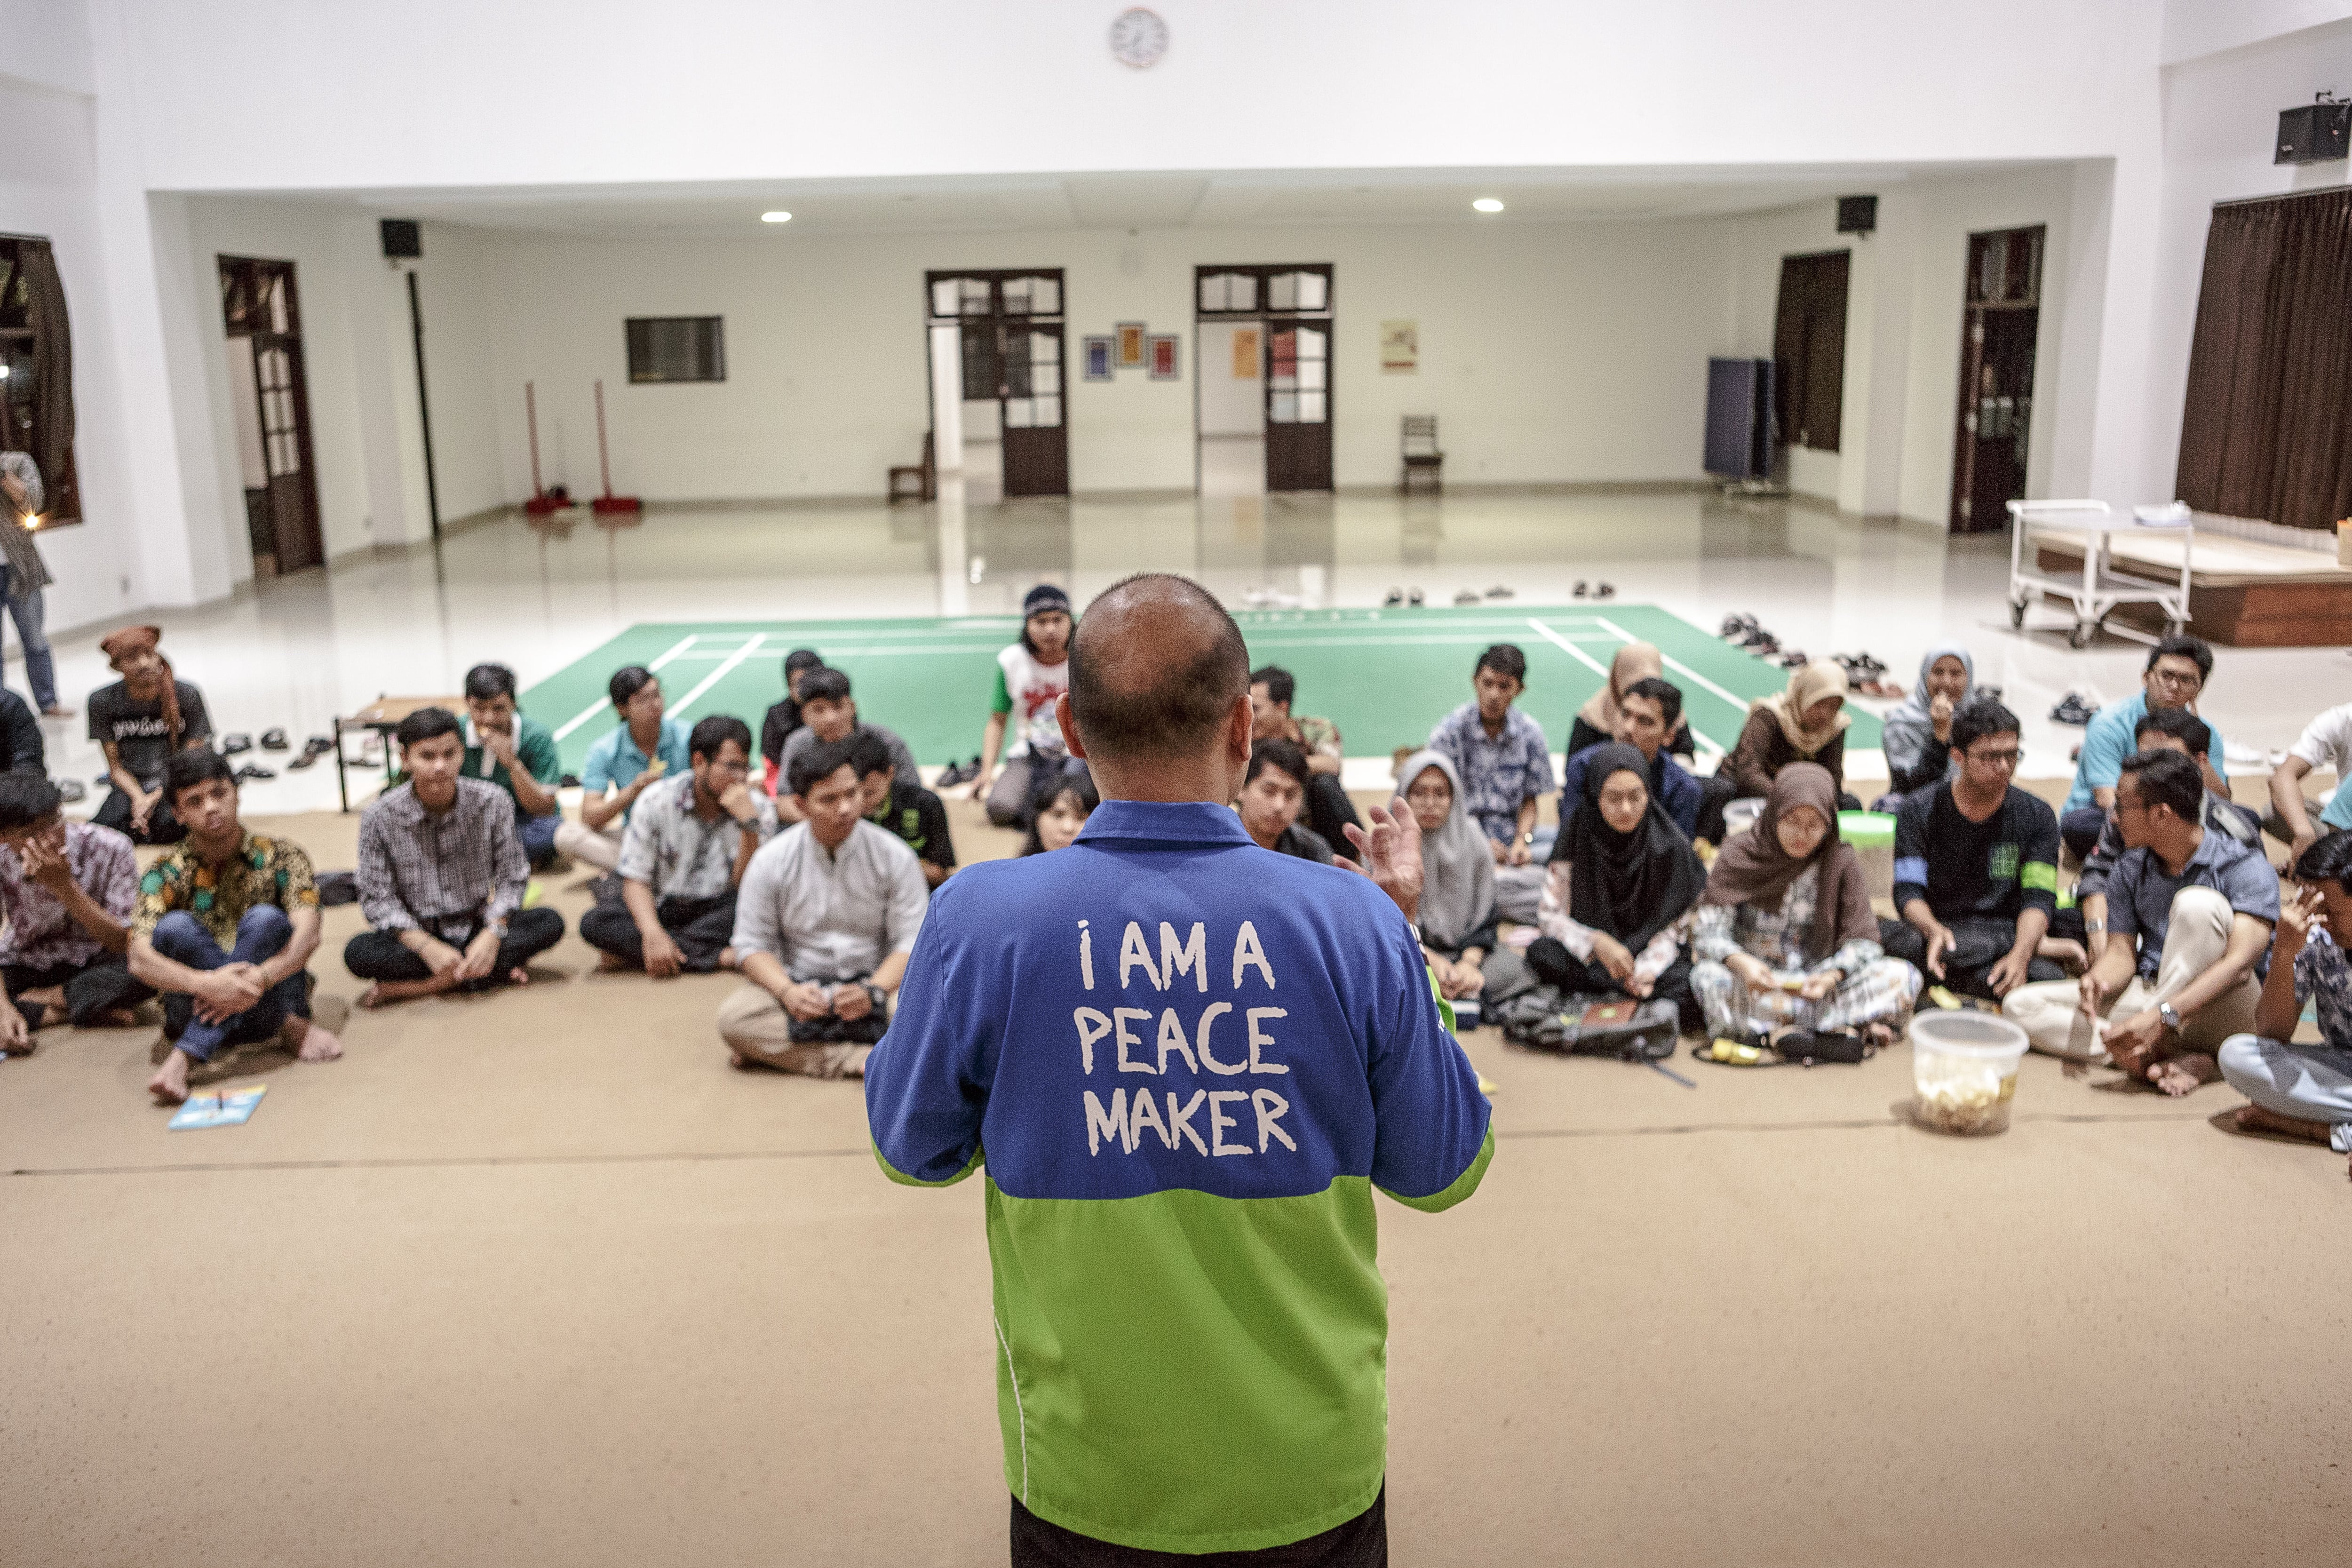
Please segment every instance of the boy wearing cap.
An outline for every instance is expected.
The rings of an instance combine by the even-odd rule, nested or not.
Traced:
[[[123,679],[93,691],[88,703],[88,734],[102,746],[112,788],[93,819],[147,845],[176,844],[185,835],[162,786],[165,765],[173,752],[207,743],[213,735],[202,694],[193,684],[179,680],[159,649],[161,628],[151,625],[121,629],[100,640],[100,649]]]
[[[971,788],[975,795],[986,789],[986,810],[992,824],[1006,827],[1019,823],[1026,802],[1035,759],[1059,760],[1066,754],[1055,715],[1055,701],[1069,687],[1068,649],[1074,625],[1068,596],[1060,587],[1041,583],[1030,590],[1024,602],[1024,626],[1020,640],[998,654],[998,672],[984,734],[982,768]],[[1001,773],[996,770],[1001,753],[1006,759]],[[1005,746],[1008,729],[1012,730],[1012,745]]]

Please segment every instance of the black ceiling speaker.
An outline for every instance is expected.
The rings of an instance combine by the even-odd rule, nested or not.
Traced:
[[[2352,147],[2352,102],[2337,101],[2332,94],[2322,92],[2313,104],[2280,112],[2275,164],[2297,164],[2346,159]]]
[[[1837,220],[1837,232],[1866,235],[1874,232],[1876,226],[1876,209],[1878,198],[1874,195],[1838,197]]]
[[[385,218],[380,223],[383,252],[387,259],[422,258],[421,226],[419,221]]]

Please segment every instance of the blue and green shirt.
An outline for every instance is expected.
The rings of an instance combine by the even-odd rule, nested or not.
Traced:
[[[1227,807],[1107,801],[1066,850],[969,867],[935,892],[887,1034],[868,1062],[865,1092],[878,1159],[893,1180],[944,1186],[984,1166],[1006,1484],[1029,1510],[1079,1534],[1152,1551],[1252,1551],[1318,1534],[1370,1507],[1385,1473],[1387,1293],[1376,1262],[1375,1187],[1416,1208],[1439,1211],[1474,1192],[1493,1153],[1489,1110],[1469,1061],[1446,1030],[1414,934],[1394,904],[1361,876],[1256,847]]]

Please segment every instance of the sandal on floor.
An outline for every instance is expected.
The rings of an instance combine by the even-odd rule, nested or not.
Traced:
[[[223,738],[218,748],[220,756],[228,757],[236,755],[255,749],[251,735],[241,732],[233,732]]]
[[[263,732],[259,740],[261,750],[271,752],[283,752],[290,749],[290,743],[285,731],[281,728],[272,728]]]
[[[81,801],[87,797],[87,787],[78,779],[66,778],[56,781],[56,786],[58,791],[61,801],[68,804]]]
[[[255,764],[247,764],[237,768],[235,776],[239,781],[274,780],[278,775],[275,770]]]

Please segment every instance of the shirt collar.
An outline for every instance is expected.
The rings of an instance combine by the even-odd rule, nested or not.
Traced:
[[[1078,836],[1079,841],[1119,841],[1253,846],[1255,842],[1230,806],[1202,802],[1175,803],[1106,800],[1092,813]]]

